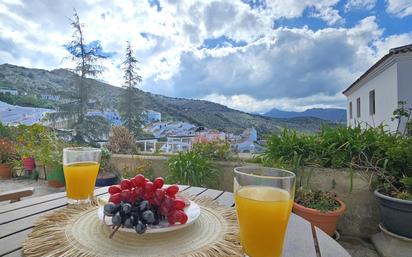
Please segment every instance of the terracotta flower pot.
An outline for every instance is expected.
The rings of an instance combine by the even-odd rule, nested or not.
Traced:
[[[48,186],[56,188],[60,188],[65,186],[65,184],[60,181],[56,180],[48,180]]]
[[[294,201],[293,208],[293,212],[298,215],[307,220],[313,225],[321,229],[330,236],[334,236],[333,235],[336,229],[337,222],[341,215],[345,212],[346,208],[345,203],[338,199],[336,199],[340,205],[339,209],[329,212],[322,212],[318,210],[305,207],[295,202]]]
[[[32,157],[28,157],[23,159],[23,165],[25,170],[28,171],[33,171],[35,168],[35,159]]]
[[[8,179],[12,177],[12,171],[10,165],[5,163],[1,163],[0,166],[0,178],[4,179]]]

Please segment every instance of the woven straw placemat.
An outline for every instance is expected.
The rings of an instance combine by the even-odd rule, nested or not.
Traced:
[[[147,234],[139,235],[132,233],[117,231],[113,238],[109,239],[111,228],[103,224],[98,218],[96,213],[97,207],[93,205],[85,207],[67,207],[56,211],[40,219],[35,226],[23,245],[23,252],[25,256],[132,256],[185,256],[189,257],[218,256],[244,256],[239,241],[239,231],[234,208],[227,207],[219,205],[211,199],[206,198],[193,199],[201,208],[201,214],[199,218],[194,224],[179,230],[156,234]]]

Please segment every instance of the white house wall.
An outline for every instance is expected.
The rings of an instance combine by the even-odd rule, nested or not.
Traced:
[[[363,127],[370,126],[377,126],[381,124],[387,125],[391,131],[396,131],[396,122],[391,121],[392,113],[397,107],[398,98],[397,79],[397,64],[393,63],[374,77],[370,79],[362,85],[360,85],[353,89],[348,96],[347,109],[347,122],[348,126],[353,126],[359,124]],[[375,115],[370,115],[369,108],[369,93],[371,90],[375,90],[375,106],[376,110]],[[361,100],[361,109],[360,118],[357,117],[357,99],[359,96]],[[352,102],[352,119],[349,118],[349,102]]]
[[[412,52],[407,52],[409,53],[404,53],[398,57],[398,65],[397,69],[398,79],[398,97],[399,101],[406,101],[408,106],[408,107],[412,107]],[[400,131],[404,131],[403,130],[405,124],[405,120],[402,120],[401,126],[400,127]]]

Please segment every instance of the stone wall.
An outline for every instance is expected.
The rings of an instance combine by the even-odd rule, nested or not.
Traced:
[[[379,217],[377,202],[369,188],[368,182],[356,172],[353,175],[353,184],[352,192],[350,192],[351,179],[351,173],[347,170],[325,169],[316,168],[312,170],[309,184],[313,188],[325,190],[332,190],[337,193],[338,197],[346,203],[347,207],[347,211],[338,223],[338,230],[343,235],[347,235],[364,237],[368,237],[377,232]],[[126,168],[132,168],[144,165],[148,166],[154,176],[167,176],[168,169],[166,163],[169,157],[163,156],[159,156],[137,155],[133,156],[129,155],[113,155],[112,162],[118,171],[122,171]],[[234,167],[254,164],[245,163],[245,161],[240,160],[229,162],[215,162],[216,168],[222,172],[222,179],[218,189],[233,192],[233,171]],[[308,167],[305,171],[309,171]]]

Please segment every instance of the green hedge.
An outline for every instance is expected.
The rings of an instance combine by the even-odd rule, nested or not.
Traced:
[[[341,127],[335,128],[323,127],[319,133],[310,135],[298,133],[285,128],[281,134],[273,134],[267,140],[267,144],[263,154],[260,157],[263,163],[268,166],[292,166],[296,165],[294,161],[299,160],[299,165],[311,165],[332,168],[360,168],[365,167],[376,172],[380,183],[390,191],[406,191],[412,194],[412,185],[409,184],[412,176],[412,137],[405,137],[396,133],[389,133],[382,125],[381,127],[362,129],[359,127],[351,128]]]

